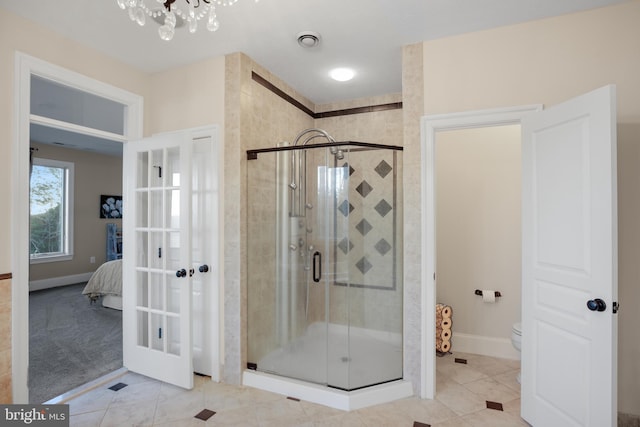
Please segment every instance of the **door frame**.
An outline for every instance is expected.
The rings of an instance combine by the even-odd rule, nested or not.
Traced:
[[[421,333],[421,375],[420,394],[421,398],[435,399],[436,370],[435,341],[435,315],[436,295],[435,264],[436,260],[435,251],[436,238],[435,221],[435,152],[436,132],[443,131],[520,124],[522,117],[531,113],[542,110],[542,104],[535,104],[521,106],[422,116],[421,121],[421,186],[422,190],[421,215],[422,244],[421,259],[421,325],[423,325]]]
[[[31,112],[30,97],[30,79],[33,74],[125,105],[125,124],[124,135],[119,138],[124,143],[129,140],[142,138],[143,129],[143,97],[20,52],[15,52],[12,151],[12,162],[11,209],[13,221],[11,240],[12,296],[12,340],[11,344],[12,370],[12,394],[14,403],[28,403],[29,318],[29,157]],[[56,121],[56,127],[74,132],[104,137],[105,132],[85,127]]]

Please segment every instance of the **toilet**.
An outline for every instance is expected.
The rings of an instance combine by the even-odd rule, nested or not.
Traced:
[[[513,347],[519,352],[521,351],[522,326],[521,322],[513,323],[512,330],[511,339]],[[516,379],[519,384],[521,381],[521,374],[519,371]]]

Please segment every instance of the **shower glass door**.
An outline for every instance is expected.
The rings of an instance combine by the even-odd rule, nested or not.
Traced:
[[[402,231],[399,224],[401,199],[397,178],[401,165],[401,150],[362,146],[324,144],[262,150],[258,153],[249,153],[247,210],[248,364],[246,368],[346,390],[350,390],[402,378],[402,287],[401,283]]]
[[[326,214],[321,212],[326,206],[324,195],[318,190],[326,186],[327,177],[320,175],[318,171],[326,171],[327,149],[317,150],[297,150],[260,153],[257,159],[250,161],[248,169],[248,316],[248,368],[320,384],[327,384],[327,340],[326,279],[322,276],[328,271],[325,258],[328,244],[322,236],[327,227]]]
[[[334,205],[329,210],[332,222],[330,260],[334,275],[329,286],[329,347],[328,363],[329,386],[346,390],[353,390],[402,378],[402,303],[403,297],[402,272],[402,192],[398,180],[402,172],[402,151],[364,146],[347,146],[342,148],[342,155],[334,158],[334,187],[328,191]]]

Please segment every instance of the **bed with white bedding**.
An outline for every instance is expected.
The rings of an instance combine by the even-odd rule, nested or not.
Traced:
[[[105,307],[122,310],[122,259],[108,261],[101,265],[93,274],[89,280],[82,293],[90,298],[93,303],[101,297],[103,306]]]

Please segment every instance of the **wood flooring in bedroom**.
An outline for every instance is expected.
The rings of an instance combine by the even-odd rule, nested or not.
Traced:
[[[79,283],[71,285],[32,292],[29,296],[29,327],[30,331],[29,348],[29,399],[31,403],[41,403],[122,367],[122,311],[102,307],[99,302],[90,305],[89,299],[81,293],[86,283]]]

